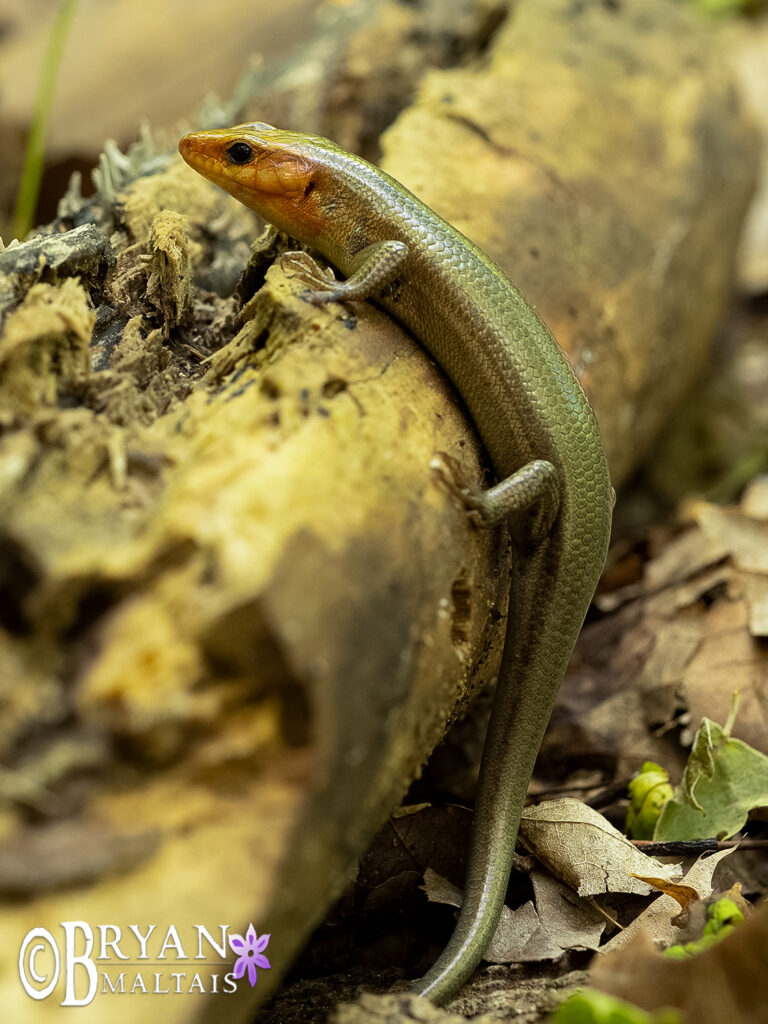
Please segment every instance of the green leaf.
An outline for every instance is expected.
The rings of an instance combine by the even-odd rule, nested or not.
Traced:
[[[14,212],[13,235],[22,240],[32,227],[34,214],[37,203],[44,166],[47,128],[52,108],[59,68],[71,22],[76,10],[77,0],[60,0],[55,22],[50,37],[39,79],[33,117],[31,122],[23,170]]]
[[[664,956],[678,960],[686,959],[699,954],[718,942],[732,932],[734,927],[744,921],[744,917],[734,901],[727,897],[723,897],[707,908],[707,922],[700,938],[685,944],[680,944],[668,947],[664,952]]]
[[[652,839],[657,820],[663,807],[673,796],[673,789],[669,781],[668,773],[659,765],[647,760],[643,765],[639,774],[635,776],[629,784],[630,804],[627,813],[625,828],[628,835],[635,839]]]
[[[551,1024],[682,1024],[682,1019],[677,1011],[665,1009],[651,1014],[615,997],[592,989],[586,989],[572,996],[560,1006],[551,1019]]]
[[[681,784],[674,796],[664,807],[657,822],[653,838],[657,840],[685,840],[729,837],[742,828],[751,809],[768,804],[768,758],[742,741],[731,738],[728,732],[710,719],[704,718],[697,733]]]

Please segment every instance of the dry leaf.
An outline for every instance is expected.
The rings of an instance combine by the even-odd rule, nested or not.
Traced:
[[[623,948],[612,954],[596,958],[591,971],[593,986],[649,1010],[670,1006],[681,1008],[690,1024],[765,1024],[768,1020],[768,972],[766,968],[766,949],[768,945],[768,902],[764,902],[755,913],[729,935],[704,953],[683,961],[670,960],[659,953],[647,933],[642,932]]]
[[[636,876],[651,875],[671,881],[680,877],[680,865],[666,865],[642,853],[620,832],[595,810],[574,799],[562,799],[526,809],[521,820],[520,833],[526,844],[557,878],[562,880],[582,896],[598,895],[607,892],[634,893],[644,895],[652,890]]]
[[[671,883],[664,879],[648,876],[644,876],[641,880],[676,900],[683,910],[692,902],[699,899],[699,895],[696,889],[691,886],[679,883]]]
[[[645,567],[642,585],[634,581],[623,588],[597,597],[597,604],[606,614],[583,630],[569,680],[558,701],[550,741],[560,746],[560,755],[583,760],[596,753],[604,760],[612,758],[614,776],[634,774],[647,759],[663,764],[673,778],[684,767],[666,733],[681,724],[681,713],[687,711],[695,724],[705,717],[725,722],[734,690],[741,694],[741,705],[733,736],[768,754],[768,647],[757,641],[768,632],[768,484],[757,480],[747,489],[740,507],[724,508],[698,501],[687,507],[690,526],[662,545],[661,550]]]
[[[535,895],[535,912],[538,928],[521,951],[514,943],[514,937],[505,930],[504,920],[501,921],[485,958],[491,962],[506,963],[537,959],[558,959],[567,949],[597,949],[606,923],[605,918],[569,888],[545,873],[535,871],[530,875]],[[526,904],[533,909],[534,904]]]
[[[493,963],[518,963],[557,959],[568,949],[597,949],[605,924],[605,919],[569,888],[542,872],[532,872],[531,877],[535,894],[535,904],[529,901],[513,911],[505,906],[492,941],[483,958]],[[460,890],[428,869],[423,877],[429,900],[459,907],[462,896]]]
[[[739,508],[725,508],[703,502],[696,502],[690,506],[691,513],[710,543],[716,546],[722,545],[729,553],[737,569],[746,574],[754,574],[764,582],[768,573],[768,520],[754,517],[745,513],[743,506]]]
[[[679,924],[672,923],[677,919],[679,912],[679,902],[676,896],[664,894],[657,899],[622,931],[613,937],[600,952],[605,953],[631,943],[638,934],[642,933],[665,946],[679,942],[681,938],[681,930]],[[732,848],[697,860],[680,882],[684,887],[693,889],[699,900],[705,899],[712,894],[712,875],[722,859],[734,852]],[[652,884],[658,887],[658,880]]]

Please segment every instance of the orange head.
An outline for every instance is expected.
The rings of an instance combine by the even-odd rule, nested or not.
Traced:
[[[319,196],[324,176],[324,160],[330,152],[340,152],[334,144],[320,137],[278,129],[266,124],[256,122],[227,129],[196,132],[184,136],[179,143],[179,151],[189,165],[271,223],[303,241],[311,241],[317,234],[323,219]]]

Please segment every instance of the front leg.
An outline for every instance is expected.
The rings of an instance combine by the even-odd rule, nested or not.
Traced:
[[[306,253],[298,252],[285,253],[284,264],[305,280],[309,287],[305,295],[307,301],[318,306],[333,301],[346,301],[363,300],[380,294],[383,288],[398,276],[408,255],[408,247],[398,240],[386,240],[371,244],[355,255],[352,274],[344,281],[336,281],[330,272],[323,272]]]

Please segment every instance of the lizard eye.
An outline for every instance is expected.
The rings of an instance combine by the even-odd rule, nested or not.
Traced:
[[[251,159],[253,155],[253,150],[246,142],[238,141],[230,145],[226,150],[227,155],[230,161],[234,164],[240,165],[248,163]]]

